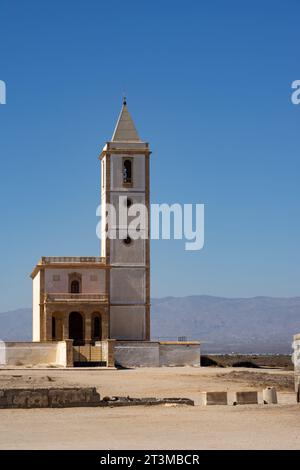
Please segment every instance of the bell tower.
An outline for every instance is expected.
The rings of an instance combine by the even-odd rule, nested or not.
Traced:
[[[141,141],[127,106],[125,98],[122,107],[112,138],[104,147],[99,158],[101,162],[101,200],[102,204],[101,237],[101,256],[105,258],[107,269],[106,284],[109,306],[109,332],[110,338],[121,340],[150,340],[150,198],[150,187],[149,164],[150,151],[148,143]],[[139,227],[139,238],[131,237],[127,225],[120,221],[118,216],[114,227],[110,224],[109,229],[115,233],[114,237],[106,235],[106,220],[105,216],[109,204],[114,207],[117,215],[119,215],[120,203],[130,216],[130,207],[134,208],[135,203],[147,208],[142,215],[144,219]],[[128,221],[134,218],[129,216]]]

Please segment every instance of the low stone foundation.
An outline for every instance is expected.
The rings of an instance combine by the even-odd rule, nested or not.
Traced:
[[[105,396],[101,402],[101,406],[117,407],[124,406],[148,406],[168,404],[185,405],[194,406],[194,401],[190,399],[186,398],[142,398],[120,397],[114,397],[110,398]]]
[[[132,406],[149,406],[166,404],[185,405],[194,406],[194,402],[187,398],[150,398],[112,397],[105,397],[102,401],[95,387],[86,388],[78,387],[65,387],[63,388],[36,388],[32,389],[26,388],[16,388],[0,389],[0,409],[23,408],[27,409],[34,408],[56,408],[79,407],[109,407]]]
[[[99,406],[100,400],[100,396],[95,387],[87,388],[75,387],[70,388],[44,388],[26,389],[22,388],[8,389],[0,389],[0,408],[57,408],[74,407],[95,406]]]

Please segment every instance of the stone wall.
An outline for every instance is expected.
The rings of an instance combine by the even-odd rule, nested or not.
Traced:
[[[159,367],[159,342],[132,341],[116,341],[115,348],[115,362],[116,366],[127,367]]]
[[[0,409],[21,408],[55,408],[78,407],[111,407],[134,406],[143,406],[164,405],[169,404],[194,406],[194,401],[187,398],[142,398],[120,397],[116,396],[112,397],[105,397],[101,401],[100,396],[95,387],[64,387],[62,388],[16,388],[0,389]]]
[[[9,367],[23,366],[25,367],[36,366],[47,367],[51,366],[62,367],[73,367],[74,363],[74,355],[73,340],[63,340],[65,341],[51,342],[53,341],[43,342],[0,342],[0,366]],[[100,349],[101,347],[102,360],[109,367],[114,367],[114,350],[115,340],[105,340],[97,343]]]
[[[108,367],[118,366],[125,367],[148,367],[171,366],[200,366],[200,343],[194,342],[165,342],[143,341],[123,341],[107,340],[99,342],[99,346],[102,350],[102,359]],[[70,340],[54,342],[50,341],[46,342],[0,342],[0,366],[44,366],[73,367],[73,341]]]

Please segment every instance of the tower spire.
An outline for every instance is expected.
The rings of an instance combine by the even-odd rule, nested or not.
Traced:
[[[131,116],[128,110],[126,97],[124,94],[122,108],[120,113],[118,119],[111,141],[116,142],[116,141],[121,142],[140,142],[140,139],[133,121]]]

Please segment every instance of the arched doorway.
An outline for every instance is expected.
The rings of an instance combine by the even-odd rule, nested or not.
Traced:
[[[74,340],[74,344],[78,343],[83,341],[83,320],[82,315],[78,312],[71,312],[69,316],[69,338]]]
[[[53,315],[52,317],[52,340],[55,341],[56,339],[56,319]]]

